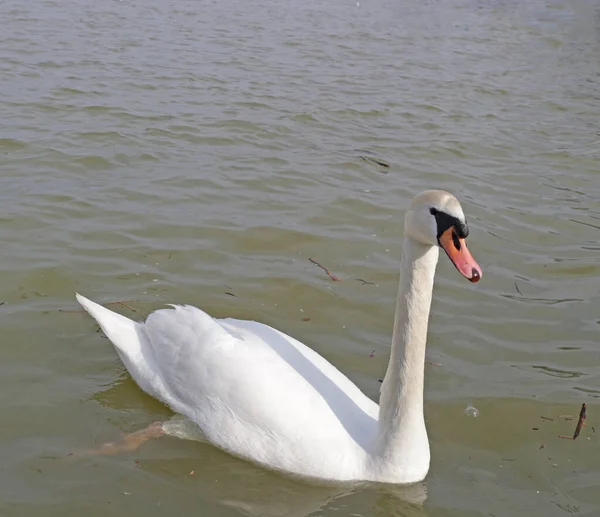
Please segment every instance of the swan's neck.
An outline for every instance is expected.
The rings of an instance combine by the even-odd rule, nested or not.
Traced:
[[[381,391],[378,433],[376,448],[377,459],[382,473],[406,472],[423,469],[427,472],[429,465],[429,446],[424,422],[423,407],[424,368],[428,321],[431,303],[435,271],[439,254],[438,247],[424,246],[408,236],[404,241],[402,262],[390,360]]]

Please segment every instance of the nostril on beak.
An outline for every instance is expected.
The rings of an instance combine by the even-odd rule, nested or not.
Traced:
[[[481,278],[481,276],[479,272],[476,268],[472,268],[472,276],[469,280],[473,283],[474,283],[478,282]]]

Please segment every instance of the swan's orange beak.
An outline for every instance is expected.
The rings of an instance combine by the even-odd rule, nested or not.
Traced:
[[[478,282],[482,278],[482,273],[481,269],[468,250],[465,239],[459,237],[454,227],[450,227],[438,239],[441,246],[457,269],[465,278],[474,283]]]

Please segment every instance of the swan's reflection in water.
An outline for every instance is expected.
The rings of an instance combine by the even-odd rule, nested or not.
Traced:
[[[163,424],[170,436],[160,438],[138,450],[136,456],[146,473],[152,477],[152,483],[147,478],[149,492],[154,484],[165,485],[183,508],[203,508],[202,513],[210,507],[223,508],[223,515],[236,514],[251,517],[299,517],[334,514],[338,517],[347,516],[425,517],[427,513],[423,505],[428,496],[425,483],[407,486],[362,483],[328,485],[312,480],[294,478],[271,471],[234,457],[204,442],[201,432],[195,424],[186,418],[176,415]],[[125,407],[129,391],[137,392],[135,400],[139,403],[137,388],[127,376],[123,376],[107,390],[95,394],[93,398],[110,407]],[[159,408],[156,402],[148,398],[148,410],[155,410]]]
[[[307,481],[289,478],[270,472],[235,458],[221,458],[221,464],[204,465],[194,471],[193,481],[187,484],[200,506],[219,506],[233,510],[240,515],[251,517],[301,517],[334,514],[338,516],[351,515],[419,517],[427,515],[422,506],[427,496],[425,483],[403,487],[379,485],[318,486]],[[161,460],[163,475],[165,462]],[[154,468],[145,462],[145,467]]]
[[[329,485],[310,480],[293,478],[266,470],[218,451],[219,460],[208,464],[204,464],[201,470],[194,471],[201,492],[210,502],[236,509],[241,514],[251,517],[308,516],[318,512],[336,511],[336,515],[340,515],[339,511],[345,509],[341,515],[348,514],[416,516],[426,515],[422,507],[427,496],[426,485],[422,483],[408,486],[356,483],[343,485]],[[175,415],[165,426],[173,436],[190,441],[203,441],[201,433],[197,426],[189,420]],[[202,450],[215,449],[205,444]]]
[[[426,516],[422,505],[426,497],[426,489],[424,483],[408,487],[366,486],[319,488],[300,482],[280,479],[276,481],[271,480],[268,485],[257,485],[253,483],[251,488],[245,487],[222,498],[219,503],[238,510],[240,514],[250,517],[281,517],[285,516],[300,517],[333,513],[339,515]]]
[[[167,443],[165,448],[170,450],[168,459],[143,460],[144,468],[162,477],[166,477],[179,488],[187,488],[196,500],[200,499],[206,506],[215,506],[233,510],[240,515],[251,517],[299,517],[334,514],[338,516],[349,515],[370,515],[413,517],[427,515],[423,507],[427,494],[426,485],[422,483],[408,486],[369,484],[328,485],[310,480],[293,478],[258,467],[241,459],[235,458],[209,445],[166,437],[160,439]],[[181,472],[186,473],[186,478],[182,483]],[[187,474],[193,470],[193,477]]]

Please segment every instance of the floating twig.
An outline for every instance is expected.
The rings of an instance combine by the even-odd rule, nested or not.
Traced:
[[[587,407],[586,403],[583,403],[580,412],[578,420],[577,425],[573,434],[573,436],[559,435],[560,438],[569,439],[575,440],[579,435],[582,427],[585,426],[585,421],[587,417],[586,412]]]
[[[370,162],[383,167],[386,168],[390,168],[390,165],[384,162],[380,159],[364,156],[360,156],[358,157],[367,162]]]
[[[438,363],[430,361],[425,361],[426,363],[427,364],[435,366],[437,366],[441,367],[443,365],[440,363]]]
[[[303,317],[305,318],[302,318],[302,321],[306,322],[310,321],[311,318],[307,317]]]
[[[237,295],[233,294],[235,293],[229,292],[225,292],[224,294],[234,297],[237,297]]]
[[[586,403],[583,403],[580,412],[577,425],[572,439],[576,439],[579,435],[582,427],[585,426],[585,421],[587,417],[587,407]]]
[[[130,306],[126,303],[121,301],[117,301],[115,302],[110,302],[113,304],[118,304],[127,308],[136,313],[138,312],[137,310]]]
[[[517,282],[514,283],[516,289],[518,293],[522,296],[522,293],[519,288]]]
[[[539,417],[543,420],[550,421],[554,421],[554,418],[552,418],[544,416]]]
[[[105,305],[121,304],[125,303],[136,302],[136,300],[123,300],[121,301],[104,302],[106,303],[102,304],[101,305],[107,306]]]
[[[371,358],[373,358],[375,355],[376,351],[377,350],[373,349],[369,356]]]
[[[376,285],[375,282],[366,281],[366,280],[360,278],[356,278],[355,280],[363,283],[361,284],[364,285]]]
[[[317,261],[312,258],[309,257],[308,260],[320,268],[325,271],[325,273],[329,276],[332,281],[340,281],[341,279],[335,275],[327,268],[322,265]]]

